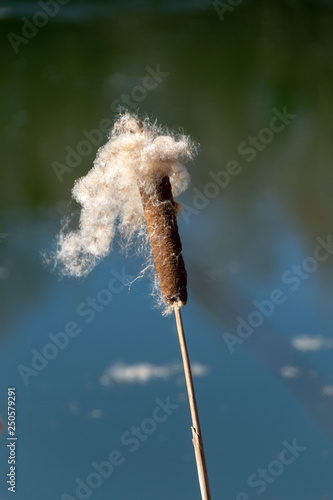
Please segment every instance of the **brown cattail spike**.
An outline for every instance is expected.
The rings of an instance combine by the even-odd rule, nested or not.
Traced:
[[[182,255],[182,246],[178,231],[177,216],[177,211],[178,205],[173,199],[170,181],[168,176],[161,176],[156,178],[155,182],[149,186],[149,193],[142,182],[138,185],[142,201],[157,272],[159,279],[161,288],[164,298],[169,305],[173,305],[176,303],[179,307],[183,307],[187,301],[187,275],[184,262]]]

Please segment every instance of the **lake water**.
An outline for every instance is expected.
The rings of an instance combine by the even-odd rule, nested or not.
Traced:
[[[1,50],[1,142],[2,166],[0,235],[1,341],[0,414],[5,425],[0,440],[0,500],[12,498],[6,483],[8,470],[7,387],[16,387],[17,428],[16,455],[16,499],[177,500],[200,499],[190,428],[190,417],[174,317],[163,317],[150,294],[150,281],[144,278],[127,285],[141,272],[142,259],[125,256],[116,248],[86,279],[61,279],[43,264],[42,251],[51,249],[63,218],[78,208],[69,195],[75,179],[89,171],[99,146],[103,144],[119,104],[135,108],[173,129],[183,129],[200,144],[198,158],[189,166],[192,182],[180,200],[185,205],[179,223],[189,281],[189,301],[182,315],[192,363],[213,500],[333,500],[333,367],[332,300],[333,256],[332,239],[333,187],[332,151],[333,13],[330,2],[240,2],[224,12],[220,4],[205,2],[122,2],[71,2],[53,3],[54,15],[44,13],[39,3],[11,1],[0,8],[3,39]]]

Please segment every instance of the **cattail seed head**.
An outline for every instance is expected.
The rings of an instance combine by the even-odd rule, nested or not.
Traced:
[[[144,186],[139,184],[139,189],[142,199],[146,221],[156,268],[161,288],[165,301],[170,305],[176,303],[179,307],[183,307],[187,301],[187,275],[184,262],[182,255],[182,246],[178,231],[177,218],[177,203],[174,202],[172,194],[171,185],[168,176],[163,176],[154,180],[154,187],[151,193],[147,193]]]
[[[80,216],[79,229],[69,232],[67,223],[60,232],[54,257],[63,274],[78,276],[87,275],[100,260],[109,254],[117,232],[126,246],[130,245],[135,237],[144,240],[148,240],[147,228],[150,237],[156,268],[158,272],[163,295],[168,305],[176,302],[183,306],[186,302],[186,273],[181,254],[181,246],[177,225],[177,204],[173,199],[186,189],[190,177],[184,164],[196,155],[196,145],[185,135],[175,137],[147,119],[140,121],[137,116],[129,113],[119,115],[110,134],[108,142],[98,150],[94,166],[86,176],[77,180],[72,191],[73,198],[82,206]]]

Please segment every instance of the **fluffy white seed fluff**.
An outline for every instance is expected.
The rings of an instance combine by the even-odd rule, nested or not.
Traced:
[[[175,137],[147,119],[142,122],[134,115],[127,112],[118,116],[107,143],[99,149],[93,167],[87,175],[77,180],[72,191],[73,198],[82,206],[78,230],[68,232],[65,226],[59,233],[55,258],[64,275],[83,276],[88,274],[100,259],[108,255],[111,250],[112,243],[117,231],[124,246],[130,244],[136,235],[144,239],[147,232],[145,219],[137,183],[141,182],[148,191],[154,187],[154,177],[168,174],[171,183],[173,196],[177,197],[188,186],[189,174],[183,163],[191,159],[196,153],[195,146],[187,136]]]

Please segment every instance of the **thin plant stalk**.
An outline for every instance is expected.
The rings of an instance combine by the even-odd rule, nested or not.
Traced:
[[[183,325],[181,311],[179,307],[175,304],[174,309],[176,319],[178,335],[180,344],[185,376],[192,421],[192,430],[193,440],[192,440],[194,448],[202,500],[211,500],[211,496],[207,469],[203,443],[195,394],[190,362]]]

